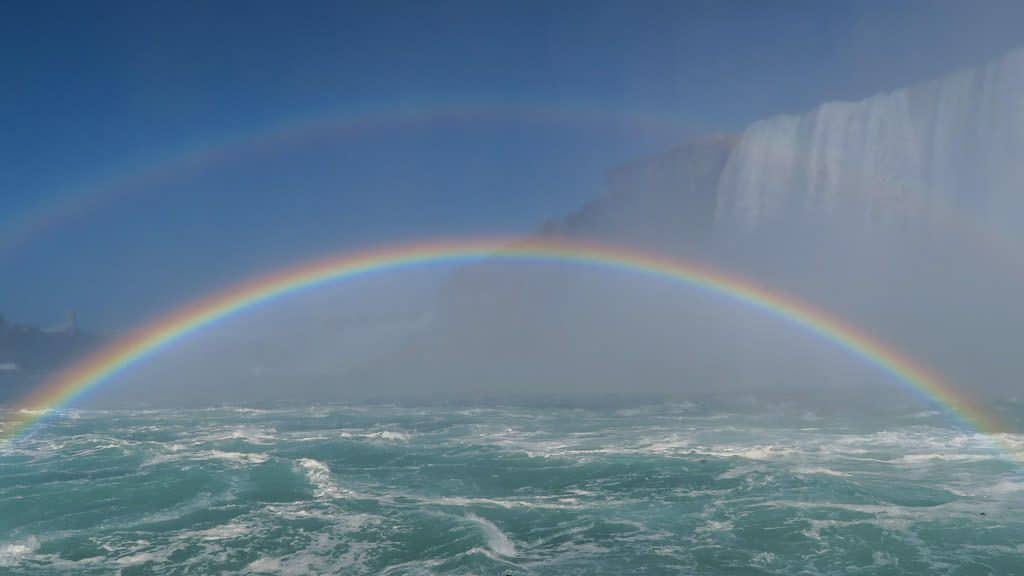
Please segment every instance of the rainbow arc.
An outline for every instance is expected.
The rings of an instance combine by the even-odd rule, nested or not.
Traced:
[[[895,381],[929,398],[965,424],[986,434],[1004,430],[1000,422],[936,373],[882,341],[823,310],[747,279],[699,262],[679,260],[608,245],[554,238],[512,239],[488,238],[407,244],[338,255],[293,266],[245,281],[219,292],[187,304],[132,331],[97,352],[77,362],[48,380],[17,404],[16,420],[6,424],[2,438],[10,439],[19,435],[53,411],[71,406],[85,394],[175,342],[256,305],[328,283],[358,278],[366,275],[430,264],[471,262],[480,259],[494,261],[559,262],[624,271],[659,278],[740,304],[785,322],[837,346],[889,375]]]

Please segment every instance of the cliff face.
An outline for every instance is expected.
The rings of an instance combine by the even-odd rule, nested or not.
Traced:
[[[729,136],[712,136],[688,142],[664,153],[613,170],[606,178],[606,192],[560,222],[548,224],[542,229],[543,233],[571,236],[673,251],[700,245],[708,238],[712,230],[717,202],[715,194],[721,173],[735,146],[736,139]]]
[[[736,238],[772,228],[826,221],[864,232],[908,226],[945,234],[948,226],[977,228],[1024,240],[1024,227],[1019,225],[1024,205],[1024,49],[1019,49],[983,66],[959,71],[932,81],[853,102],[828,102],[802,115],[782,115],[753,123],[739,135],[701,138],[664,153],[614,170],[609,176],[605,193],[563,221],[547,225],[544,231],[672,249],[704,241],[712,228],[719,237]]]
[[[538,234],[580,237],[686,257],[709,259],[839,316],[957,381],[1005,393],[1014,387],[1024,366],[1008,346],[1024,314],[1014,303],[1024,283],[1024,269],[1015,250],[994,249],[992,238],[1021,238],[1024,195],[1024,49],[981,67],[856,102],[828,103],[800,116],[781,116],[754,123],[739,136],[704,138],[610,172],[604,194],[563,220],[545,225]],[[727,395],[764,387],[865,388],[886,379],[839,351],[773,319],[700,294],[638,279],[554,264],[516,270],[486,262],[458,271],[443,291],[442,310],[432,328],[410,341],[404,352],[387,358],[386,384],[431,377],[458,390],[589,391],[646,392],[688,395],[717,388]]]
[[[1019,49],[983,66],[959,71],[932,81],[853,102],[828,102],[802,115],[782,115],[753,123],[739,135],[698,139],[661,154],[614,170],[609,176],[605,193],[563,221],[545,226],[545,231],[668,248],[703,241],[712,228],[718,236],[733,238],[795,223],[834,222],[869,233],[880,228],[912,226],[947,234],[946,226],[973,227],[1024,240],[1024,227],[1019,225],[1024,203],[1024,49]]]
[[[705,350],[704,365],[725,363],[714,350],[711,325],[718,308],[694,309],[676,289],[633,277],[565,264],[513,265],[483,262],[457,270],[441,291],[440,311],[430,329],[411,339],[403,350],[377,363],[358,375],[375,383],[368,388],[387,396],[390,389],[403,397],[416,396],[419,389],[439,390],[461,396],[487,396],[499,392],[510,396],[569,395],[620,393],[623,381],[644,380],[656,384],[630,393],[664,395],[679,381],[664,382],[658,374],[665,372],[697,371],[695,363],[680,364],[690,357],[674,353],[687,338],[689,350]],[[679,255],[698,253],[712,237],[718,179],[736,140],[730,137],[716,136],[692,141],[658,155],[610,171],[603,193],[576,212],[541,227],[539,235],[580,238]],[[663,330],[656,342],[648,338],[651,330]],[[687,335],[677,328],[686,326]]]

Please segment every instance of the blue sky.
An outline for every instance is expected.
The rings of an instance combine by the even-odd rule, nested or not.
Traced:
[[[432,235],[524,232],[599,193],[605,170],[705,132],[729,132],[765,115],[804,110],[823,100],[857,98],[974,64],[1024,43],[1023,10],[1013,3],[889,2],[621,2],[454,2],[246,3],[8,2],[0,27],[3,127],[0,136],[0,236],[74,198],[98,197],[87,209],[53,222],[1,256],[0,312],[15,320],[50,325],[75,308],[86,325],[113,331],[227,282],[302,258],[358,246]],[[206,163],[181,163],[181,153],[229,142],[228,151]],[[305,121],[313,128],[270,141],[259,136]]]

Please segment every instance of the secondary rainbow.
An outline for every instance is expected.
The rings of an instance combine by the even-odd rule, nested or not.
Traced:
[[[159,153],[151,159],[139,159],[88,182],[43,196],[21,212],[0,219],[0,259],[11,255],[37,235],[133,194],[145,194],[162,185],[234,161],[238,161],[258,151],[284,149],[313,141],[318,137],[362,134],[387,127],[408,129],[436,124],[489,121],[531,122],[578,127],[596,126],[613,121],[647,132],[663,130],[680,122],[679,113],[650,109],[623,109],[616,104],[576,97],[563,101],[524,99],[509,102],[503,94],[462,100],[422,98],[364,102],[347,102],[342,105],[278,118],[234,132],[205,134]]]
[[[877,339],[834,316],[794,298],[759,285],[750,280],[695,261],[686,261],[612,246],[564,239],[542,238],[515,240],[491,238],[418,243],[384,247],[315,260],[251,279],[177,309],[130,332],[104,348],[63,370],[18,403],[15,420],[5,423],[1,439],[12,439],[52,412],[71,405],[84,394],[166,346],[215,323],[258,304],[322,284],[356,278],[364,275],[435,263],[458,263],[484,259],[496,261],[559,262],[629,271],[672,281],[704,292],[717,295],[788,322],[846,350],[932,400],[966,424],[984,433],[1002,431],[1002,424],[934,372]]]

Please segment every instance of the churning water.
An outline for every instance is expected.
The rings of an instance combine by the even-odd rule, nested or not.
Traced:
[[[1007,452],[1024,457],[1024,436],[1005,434],[998,453],[985,437],[946,425],[940,414],[910,414],[884,425],[834,421],[809,414],[794,419],[710,412],[687,404],[632,409],[321,407],[268,410],[233,408],[187,411],[64,412],[30,436],[0,449],[0,574],[433,574],[522,575],[610,574],[1024,574],[1024,474]]]

